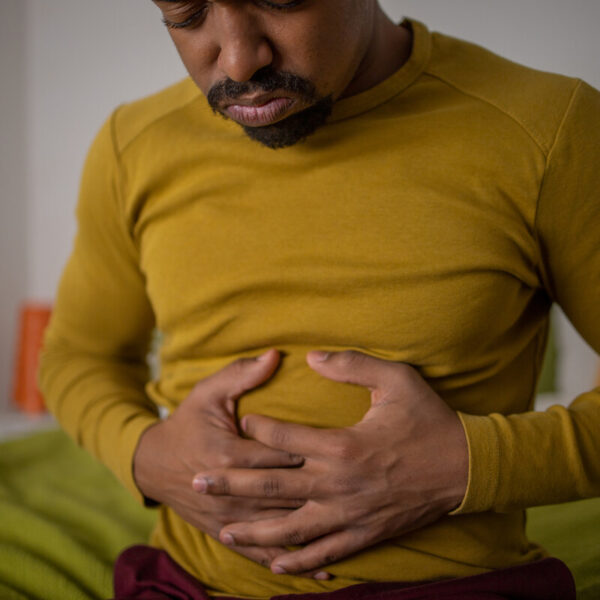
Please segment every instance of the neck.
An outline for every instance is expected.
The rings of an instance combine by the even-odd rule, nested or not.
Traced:
[[[375,86],[389,77],[402,67],[410,56],[412,47],[412,33],[409,28],[396,25],[389,18],[379,7],[375,20],[371,38],[372,42],[369,46],[353,80],[343,93],[342,98],[355,95]]]

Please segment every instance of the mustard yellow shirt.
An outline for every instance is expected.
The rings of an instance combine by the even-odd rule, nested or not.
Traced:
[[[524,68],[467,43],[430,31],[413,21],[414,47],[410,59],[396,74],[368,91],[336,103],[331,121],[305,142],[276,152],[249,140],[237,125],[214,116],[190,79],[116,111],[93,143],[84,172],[78,209],[79,231],[61,282],[43,356],[41,380],[48,405],[68,431],[110,468],[140,500],[131,472],[132,456],[140,434],[157,419],[155,404],[174,410],[196,382],[236,359],[276,347],[286,354],[275,379],[240,400],[239,415],[253,412],[319,427],[345,426],[360,420],[369,403],[369,391],[320,378],[305,365],[305,353],[312,349],[342,350],[353,348],[381,358],[412,363],[461,418],[469,441],[470,471],[467,495],[458,510],[435,524],[367,550],[330,567],[336,578],[325,582],[270,573],[183,522],[167,507],[161,507],[159,523],[152,540],[215,593],[261,598],[284,593],[326,591],[365,581],[417,580],[468,575],[534,560],[545,552],[524,536],[524,508],[600,495],[600,389],[582,395],[569,406],[536,413],[532,407],[547,334],[549,308],[556,301],[591,345],[600,350],[600,93],[580,81]],[[153,328],[163,333],[160,375],[149,383],[145,357]]]

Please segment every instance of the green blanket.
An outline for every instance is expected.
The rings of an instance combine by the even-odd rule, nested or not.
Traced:
[[[119,484],[109,471],[72,443],[61,431],[51,431],[0,444],[0,599],[7,600],[35,599],[44,600],[85,600],[110,598],[112,594],[112,563],[123,548],[146,540],[155,518],[154,513],[139,506]]]
[[[107,470],[78,448],[60,431],[51,431],[0,444],[0,599],[5,600],[96,600],[109,598],[112,594],[111,565],[122,549],[132,544],[145,542],[155,519],[155,512],[139,507]],[[580,600],[598,600],[600,596],[600,498],[564,505],[534,509],[529,512],[529,530],[531,537],[542,543],[549,551],[566,562],[572,570],[577,582]]]

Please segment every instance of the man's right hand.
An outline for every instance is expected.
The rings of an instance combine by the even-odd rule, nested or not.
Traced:
[[[302,505],[304,501],[243,498],[224,496],[217,497],[196,493],[191,484],[196,473],[219,468],[245,468],[294,467],[302,464],[303,458],[270,448],[258,442],[240,437],[236,415],[236,401],[246,392],[266,382],[276,371],[280,359],[278,351],[270,350],[256,359],[239,359],[213,375],[199,382],[188,396],[169,418],[147,429],[140,439],[134,458],[133,472],[136,484],[145,497],[170,507],[187,522],[216,539],[223,526],[233,522],[250,521],[277,516]],[[283,548],[234,547],[234,549],[252,560],[268,566],[274,558],[284,552]]]

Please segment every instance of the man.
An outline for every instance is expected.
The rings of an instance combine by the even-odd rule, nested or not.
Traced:
[[[581,395],[570,407],[531,413],[552,301],[558,302],[594,348],[600,348],[597,230],[600,218],[597,200],[600,96],[583,82],[524,69],[476,47],[429,31],[416,21],[393,25],[374,0],[155,0],[191,79],[116,111],[93,144],[83,176],[78,237],[61,285],[45,349],[41,378],[48,403],[68,431],[110,467],[136,496],[160,507],[160,520],[151,542],[170,556],[143,548],[127,554],[117,565],[117,594],[134,596],[123,580],[136,582],[152,567],[162,589],[204,589],[211,595],[262,598],[289,593],[319,593],[367,583],[350,594],[398,594],[391,597],[570,597],[573,585],[560,563],[540,561],[546,553],[525,537],[523,511],[529,506],[567,501],[600,494],[600,392]],[[160,376],[149,383],[144,356],[154,327],[163,333]],[[160,421],[154,404],[167,408],[171,417]]]

